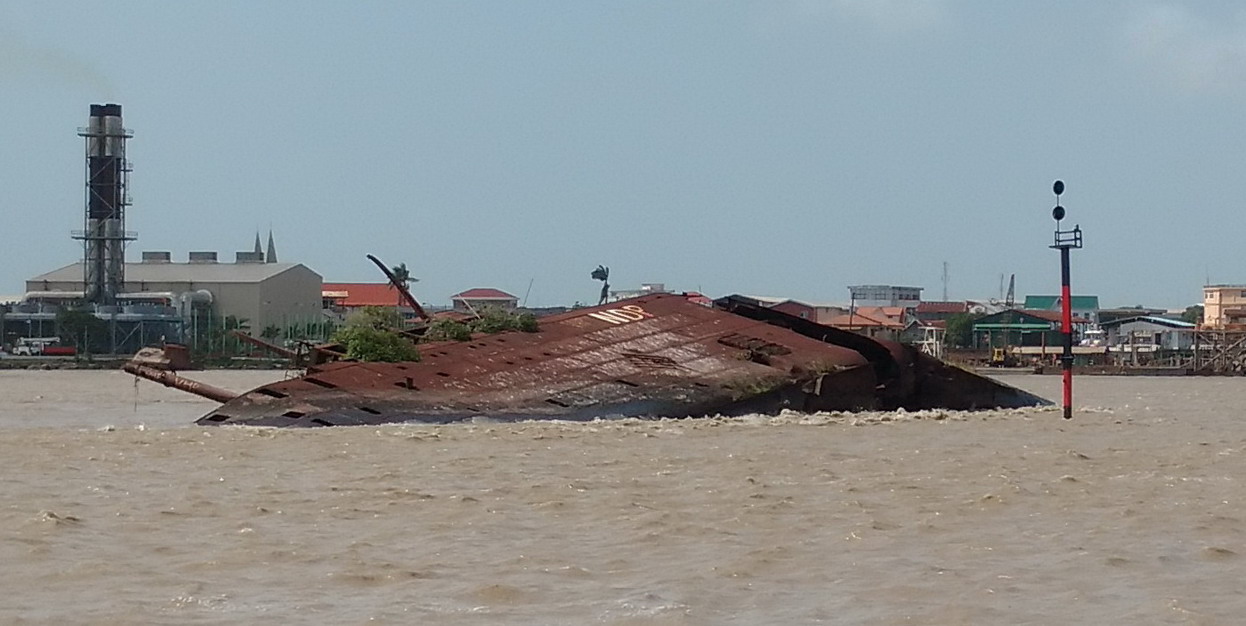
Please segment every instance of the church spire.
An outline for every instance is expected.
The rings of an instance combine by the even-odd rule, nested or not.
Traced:
[[[273,236],[271,228],[268,234],[267,249],[267,253],[265,259],[266,263],[277,263],[278,259]]]

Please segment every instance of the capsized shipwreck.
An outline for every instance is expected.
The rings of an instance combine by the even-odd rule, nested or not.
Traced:
[[[421,361],[392,363],[337,361],[310,366],[301,377],[272,383],[238,395],[139,365],[127,364],[126,371],[224,403],[198,420],[197,424],[302,427],[379,424],[401,422],[448,423],[481,418],[499,421],[534,420],[585,420],[620,417],[691,417],[796,411],[1011,408],[1051,404],[1045,399],[932,358],[909,346],[869,338],[768,309],[740,296],[722,298],[710,308],[677,294],[656,294],[541,318],[538,331],[475,335],[471,341],[421,343]]]

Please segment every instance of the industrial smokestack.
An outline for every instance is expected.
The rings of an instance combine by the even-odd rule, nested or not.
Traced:
[[[129,204],[127,193],[129,167],[126,157],[126,141],[133,134],[122,126],[121,106],[117,104],[92,104],[87,127],[79,129],[78,135],[86,139],[86,176],[84,230],[74,233],[75,238],[84,241],[85,294],[87,301],[98,304],[115,304],[117,294],[124,290],[124,248],[127,242],[135,239],[134,234],[125,231],[125,209]]]

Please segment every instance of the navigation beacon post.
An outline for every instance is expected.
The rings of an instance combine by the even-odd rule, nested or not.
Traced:
[[[1072,369],[1073,365],[1070,275],[1070,250],[1083,248],[1082,232],[1078,224],[1071,230],[1061,230],[1061,221],[1065,216],[1065,210],[1060,203],[1060,196],[1064,190],[1064,183],[1058,179],[1052,187],[1056,197],[1056,204],[1051,213],[1056,222],[1056,229],[1054,235],[1054,244],[1049,247],[1060,250],[1061,260],[1061,285],[1063,352],[1061,358],[1063,382],[1063,419],[1072,419]]]

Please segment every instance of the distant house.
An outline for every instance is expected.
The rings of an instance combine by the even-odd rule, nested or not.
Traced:
[[[915,319],[908,308],[900,306],[870,307],[858,307],[847,312],[833,317],[821,323],[871,337],[893,340],[900,340],[901,336]]]
[[[829,325],[830,320],[848,313],[848,307],[832,304],[807,303],[795,300],[785,300],[769,307],[775,310],[815,322]]]
[[[713,307],[713,301],[707,296],[698,292],[692,291],[694,292],[684,292],[684,297],[691,302],[708,307]]]
[[[1146,316],[1172,318],[1167,309],[1140,307],[1121,307],[1119,308],[1105,308],[1099,310],[1098,321],[1101,326],[1105,326],[1110,322]]]
[[[614,302],[620,300],[655,294],[668,293],[664,283],[642,283],[639,289],[611,290],[609,293],[608,302]]]
[[[455,311],[469,313],[479,312],[483,309],[494,308],[506,311],[512,311],[518,307],[518,298],[501,290],[490,288],[474,288],[451,296],[452,308]]]
[[[365,307],[378,307],[396,310],[405,319],[410,320],[415,317],[414,309],[409,306],[398,290],[387,283],[324,283],[321,288],[324,313],[341,321]]]
[[[1069,299],[1072,316],[1086,320],[1091,324],[1099,324],[1099,296],[1084,296],[1074,295]],[[1061,312],[1063,305],[1061,295],[1027,295],[1024,304],[1024,310],[1031,311],[1046,311]]]
[[[390,307],[407,306],[399,291],[388,283],[322,283],[322,296],[324,308],[331,309],[353,310],[367,306]]]
[[[1028,310],[1007,310],[980,318],[973,323],[975,347],[1036,346],[1062,346],[1063,336],[1061,329],[1061,313],[1054,311]],[[1074,342],[1079,341],[1079,336],[1091,323],[1089,319],[1074,316],[1073,321]]]
[[[856,285],[849,287],[851,301],[858,306],[893,307],[899,306],[912,309],[919,305],[923,288],[891,285]]]
[[[1119,319],[1103,323],[1102,327],[1106,332],[1107,344],[1112,351],[1147,353],[1165,350],[1188,350],[1193,348],[1196,325],[1192,323],[1155,316],[1139,316],[1131,318]]]
[[[1210,328],[1221,329],[1231,326],[1246,324],[1246,285],[1209,285],[1204,287],[1204,325]]]
[[[745,302],[759,307],[772,308],[776,305],[791,300],[788,298],[767,296],[747,295],[737,295],[735,297]]]
[[[924,301],[919,303],[915,310],[917,318],[923,322],[928,323],[937,321],[942,322],[955,315],[964,314],[969,314],[972,309],[969,301]]]

